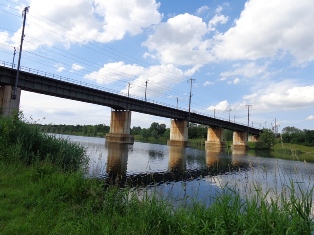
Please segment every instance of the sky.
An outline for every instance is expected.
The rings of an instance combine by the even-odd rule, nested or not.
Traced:
[[[68,1],[60,0],[2,0],[0,4],[0,63],[13,63],[14,48],[19,48],[23,23],[22,12],[29,5],[27,16],[21,61],[21,66],[98,86],[111,92],[144,99],[146,90],[147,100],[184,109],[188,109],[191,92],[191,111],[196,112],[239,123],[247,124],[248,110],[250,114],[250,125],[259,128],[272,128],[276,123],[279,131],[288,126],[314,130],[314,25],[314,0],[249,0],[231,0],[227,1],[211,0],[75,0]],[[110,124],[111,108],[22,91],[20,107],[26,118],[41,123],[82,125],[93,124]],[[131,126],[149,127],[152,122],[164,123],[169,127],[171,120],[133,112]],[[17,64],[18,50],[14,59]]]

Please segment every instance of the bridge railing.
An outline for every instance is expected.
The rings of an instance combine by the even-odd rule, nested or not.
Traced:
[[[91,88],[110,93],[120,95],[127,97],[133,98],[133,99],[145,101],[143,97],[132,95],[127,96],[127,93],[121,92],[104,87],[89,83],[77,80],[59,75],[43,71],[38,70],[23,66],[20,66],[20,71],[22,71],[32,73],[38,75],[43,76],[62,81]],[[168,104],[154,100],[150,99],[146,99],[146,101],[151,103],[156,104],[167,107],[177,109],[183,111],[188,112],[188,109],[183,108]],[[207,114],[208,113],[203,113],[193,110],[190,112],[201,115],[229,122],[227,119]],[[16,64],[0,60],[0,64],[8,68],[13,68],[13,69],[17,67]],[[233,122],[241,125],[245,125],[247,124],[237,122]]]

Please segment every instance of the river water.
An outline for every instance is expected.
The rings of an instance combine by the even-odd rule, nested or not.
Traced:
[[[104,138],[61,135],[61,137],[80,144],[85,147],[90,160],[86,172],[87,177],[94,177],[103,178],[109,184],[118,184],[121,188],[126,186],[140,190],[145,189],[145,193],[150,192],[173,201],[173,203],[183,201],[201,201],[209,205],[212,199],[219,195],[225,187],[236,189],[243,197],[254,194],[258,191],[264,193],[268,198],[285,193],[292,182],[296,188],[300,187],[304,190],[308,190],[314,187],[314,157],[309,156],[307,161],[300,159],[297,153],[286,153],[283,159],[274,158],[270,153],[264,152],[259,153],[227,150],[223,152],[217,152],[188,148],[183,148],[164,145],[136,142],[132,145],[126,145],[106,143]]]

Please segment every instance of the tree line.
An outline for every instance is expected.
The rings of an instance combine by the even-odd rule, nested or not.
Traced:
[[[298,144],[308,146],[314,146],[314,130],[308,130],[306,129],[302,130],[295,127],[291,127],[290,126],[283,128],[281,136],[283,142],[285,143]]]
[[[104,124],[90,125],[66,125],[62,124],[58,125],[54,124],[33,124],[37,125],[42,132],[60,134],[79,135],[84,136],[99,137],[103,137],[110,131],[110,127]],[[139,139],[147,140],[152,138],[157,140],[162,139],[166,140],[170,138],[170,128],[167,128],[165,124],[156,122],[153,122],[149,128],[143,128],[139,126],[134,126],[130,129],[130,133],[135,136]],[[188,130],[188,139],[207,139],[207,126],[198,124],[190,123]],[[232,131],[224,130],[223,135],[224,135],[224,139],[229,141],[232,140]]]

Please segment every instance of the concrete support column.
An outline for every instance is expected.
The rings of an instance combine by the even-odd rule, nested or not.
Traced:
[[[251,135],[250,137],[249,135],[248,141],[251,142],[257,142],[259,137],[260,136]]]
[[[221,128],[209,127],[207,133],[207,141],[205,141],[205,149],[215,149],[220,150],[224,148],[225,147],[225,143],[223,141],[223,129]]]
[[[235,149],[239,150],[244,149],[242,150],[247,149],[247,133],[245,132],[234,131],[233,134],[233,146],[232,146],[235,151]]]
[[[12,87],[8,85],[2,85],[0,88],[0,109],[1,115],[7,116],[11,115],[14,110],[18,110],[19,108],[21,92],[21,88],[17,88],[17,96],[15,100],[11,99]]]
[[[110,132],[106,135],[106,142],[112,142],[119,143],[132,144],[134,143],[134,139],[133,135],[130,135],[131,115],[131,111],[111,111],[111,113]]]
[[[171,120],[170,135],[170,140],[167,141],[167,144],[171,146],[182,146],[186,147],[190,146],[190,143],[188,141],[188,122],[185,120]]]

